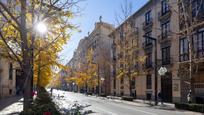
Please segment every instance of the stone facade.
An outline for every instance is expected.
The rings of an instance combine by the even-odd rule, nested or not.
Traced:
[[[155,63],[155,43],[148,38],[144,38],[143,36],[146,35],[157,39],[157,65],[158,71],[160,67],[166,67],[168,71],[165,76],[156,75],[158,76],[157,86],[159,91],[163,92],[164,97],[164,101],[169,102],[175,102],[180,101],[180,79],[177,74],[178,74],[179,50],[179,42],[177,33],[179,32],[178,15],[179,14],[174,11],[178,11],[178,7],[175,0],[172,0],[168,3],[171,4],[171,8],[166,5],[162,0],[151,0],[145,5],[135,13],[131,16],[122,24],[110,35],[115,42],[120,41],[121,35],[125,35],[124,39],[128,39],[132,38],[127,36],[130,34],[123,34],[126,33],[132,33],[133,37],[132,37],[138,45],[135,48],[136,55],[142,57],[146,58],[144,62],[138,62],[133,66],[137,69],[132,69],[135,71],[139,71],[139,73],[134,76],[134,86],[131,90],[131,95],[130,93],[128,81],[129,79],[125,76],[124,81],[120,78],[116,78],[119,68],[120,63],[118,55],[121,50],[118,48],[112,49],[113,55],[112,78],[111,93],[118,96],[125,95],[130,95],[142,99],[150,99],[154,100],[155,88],[155,73],[154,69]],[[123,25],[127,23],[132,24],[132,29],[128,29],[128,27]],[[116,47],[119,44],[115,43]],[[137,31],[132,31],[134,29]]]
[[[198,103],[204,103],[204,59],[203,61],[204,53],[204,43],[203,45],[204,37],[204,1],[197,0],[182,2],[179,0],[178,4],[179,8],[179,28],[181,33],[179,37],[180,49],[179,59],[180,63],[179,64],[178,75],[181,79],[181,101],[186,102],[187,102],[187,98],[185,98],[187,94],[189,94],[190,89],[193,96],[193,101],[197,102]],[[184,13],[184,9],[188,9],[189,7],[190,5],[192,8],[192,12]],[[185,17],[186,15],[190,16],[189,20],[187,20],[189,24],[187,26],[184,20],[186,19]],[[193,72],[190,72],[190,68],[191,70]]]
[[[97,65],[97,75],[99,76],[100,88],[100,94],[110,94],[110,67],[111,57],[110,59],[111,52],[110,52],[112,41],[108,35],[114,30],[114,27],[111,25],[101,21],[95,24],[95,28],[94,29],[88,36],[83,39],[81,39],[73,57],[75,68],[76,71],[83,71],[84,67],[85,64],[86,66],[87,61],[86,59],[89,49],[92,49],[93,51],[93,63],[96,63]],[[101,80],[103,80],[104,79],[103,83]]]
[[[14,95],[16,94],[16,78],[17,64],[9,61],[6,59],[1,58],[0,61],[0,98],[2,98]]]

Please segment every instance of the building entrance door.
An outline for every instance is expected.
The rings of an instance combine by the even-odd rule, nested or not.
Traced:
[[[161,77],[161,91],[164,103],[165,102],[172,102],[172,74],[171,73],[167,73],[166,75]]]
[[[22,71],[19,69],[17,69],[16,72],[16,94],[19,95],[23,93],[23,90],[24,80],[22,76]]]

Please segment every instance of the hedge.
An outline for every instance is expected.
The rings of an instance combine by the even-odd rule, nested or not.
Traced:
[[[128,101],[133,101],[133,97],[129,96],[122,96],[122,98],[120,99]]]
[[[57,109],[57,107],[52,100],[48,92],[44,89],[42,89],[41,92],[34,101],[30,110],[21,112],[20,115],[42,115],[46,112],[50,112],[53,115],[60,115],[60,113]]]
[[[204,104],[200,104],[186,103],[175,103],[175,107],[179,109],[189,110],[192,111],[204,113]]]

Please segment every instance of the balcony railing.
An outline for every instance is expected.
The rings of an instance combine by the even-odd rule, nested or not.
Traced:
[[[172,65],[173,63],[173,58],[170,57],[169,59],[162,59],[162,65]]]
[[[196,58],[200,58],[204,57],[204,49],[196,51]]]
[[[161,13],[163,12],[159,12],[158,15],[158,19],[159,21],[163,21],[168,20],[171,16],[172,13],[171,10],[168,10],[168,11]]]
[[[147,30],[148,28],[152,28],[153,24],[153,19],[152,18],[148,21],[143,22],[143,30]]]
[[[167,42],[171,42],[172,38],[172,34],[173,33],[169,32],[165,35],[161,34],[158,36],[158,39],[159,43]]]
[[[152,42],[148,43],[144,42],[143,44],[142,42],[142,46],[144,49],[148,48],[153,47],[153,46]]]
[[[145,63],[145,68],[148,68],[146,69],[151,68],[153,67],[152,62],[148,62],[150,63]]]
[[[184,61],[188,61],[189,59],[189,54],[187,53],[183,54],[180,54],[180,58],[179,56],[180,62]]]

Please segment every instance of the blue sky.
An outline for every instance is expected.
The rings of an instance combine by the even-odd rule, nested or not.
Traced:
[[[82,31],[80,33],[74,32],[71,38],[68,42],[63,48],[63,50],[60,54],[60,60],[61,58],[63,64],[67,63],[72,57],[73,55],[73,53],[77,47],[80,40],[86,36],[87,36],[87,33],[92,31],[94,27],[95,22],[99,21],[99,16],[103,16],[102,21],[109,23],[114,25],[116,21],[115,20],[115,13],[121,11],[120,8],[120,4],[125,2],[123,1],[125,0],[86,0],[82,2],[78,5],[84,10],[81,13],[81,15],[76,17],[72,20],[73,23],[79,25],[79,29]],[[149,0],[128,0],[128,1],[133,3],[133,7],[132,11],[133,13],[135,12],[145,4]]]

